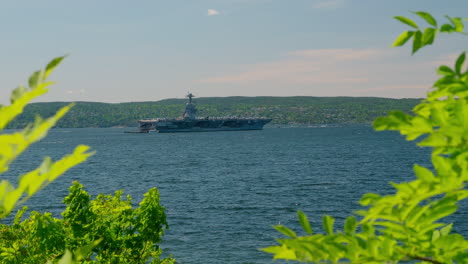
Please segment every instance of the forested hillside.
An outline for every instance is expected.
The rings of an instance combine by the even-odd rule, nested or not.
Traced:
[[[377,117],[386,115],[390,110],[400,110],[408,112],[417,104],[420,99],[398,99],[363,97],[307,97],[299,96],[297,97],[221,97],[199,98],[195,100],[198,110],[198,116],[202,117],[209,116],[231,116],[266,117],[274,119],[271,124],[276,125],[351,123],[369,123]],[[137,126],[137,119],[159,117],[178,117],[183,113],[186,101],[185,99],[167,99],[154,102],[137,102],[112,104],[108,103],[78,102],[68,114],[58,122],[57,127],[104,127],[127,126]],[[36,103],[28,105],[22,115],[10,124],[10,128],[21,128],[33,120],[37,114],[45,117],[53,115],[57,110],[69,103],[63,102],[53,102],[49,103]]]

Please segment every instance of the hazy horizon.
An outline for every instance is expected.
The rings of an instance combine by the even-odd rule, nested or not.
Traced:
[[[440,24],[447,22],[443,15],[464,16],[468,6],[468,1],[455,0],[448,3],[432,0],[396,1],[354,0],[241,0],[157,1],[143,0],[136,3],[119,0],[65,2],[57,0],[47,0],[39,2],[0,2],[1,39],[2,43],[0,69],[3,74],[0,92],[0,103],[8,103],[10,91],[19,84],[26,84],[29,74],[45,65],[53,57],[70,54],[51,77],[57,84],[51,87],[49,93],[35,102],[67,101],[84,101],[109,103],[155,101],[173,98],[183,98],[188,90],[201,97],[256,96],[301,96],[332,97],[337,96],[399,98],[423,98],[437,76],[435,70],[439,64],[453,64],[455,58],[468,44],[468,38],[456,34],[440,35],[434,44],[411,56],[410,46],[399,48],[389,47],[395,38],[409,27],[392,18],[397,15],[407,16],[426,27],[422,20],[414,16],[410,11],[426,11],[432,13]]]
[[[393,99],[397,100],[412,99],[423,99],[423,97],[415,98],[406,97],[398,98],[387,97],[369,96],[299,96],[295,95],[287,96],[270,96],[259,95],[257,96],[221,96],[199,97],[194,97],[194,101],[196,104],[196,100],[202,98],[204,99],[209,98],[219,98],[242,97],[252,98],[261,97],[272,97],[276,98],[281,97],[279,98],[296,97],[305,97],[328,98],[344,97],[349,98],[372,98]],[[186,97],[174,97],[172,98],[165,98],[156,100],[146,101],[132,101],[112,102],[90,101],[37,101],[32,103],[73,103],[99,103],[114,104],[135,103],[156,102],[168,100],[186,100]]]

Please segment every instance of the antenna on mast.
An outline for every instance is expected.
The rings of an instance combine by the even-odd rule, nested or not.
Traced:
[[[185,96],[189,98],[189,104],[193,103],[192,102],[192,98],[195,97],[192,93],[188,92],[189,93]]]

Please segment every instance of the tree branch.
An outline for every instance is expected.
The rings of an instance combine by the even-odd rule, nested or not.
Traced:
[[[428,262],[436,264],[444,264],[441,262],[437,261],[430,258],[418,256],[414,256],[408,255],[410,257],[414,259],[415,259]]]

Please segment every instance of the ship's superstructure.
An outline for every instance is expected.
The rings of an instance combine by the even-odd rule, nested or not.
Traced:
[[[192,99],[194,95],[190,93],[187,96],[189,100],[183,113],[182,117],[174,119],[163,118],[147,119],[139,120],[139,128],[140,132],[148,132],[152,131],[161,133],[182,132],[198,132],[221,131],[246,130],[261,130],[265,124],[269,123],[273,119],[263,118],[250,118],[228,117],[208,117],[202,118],[196,117],[197,109]]]

